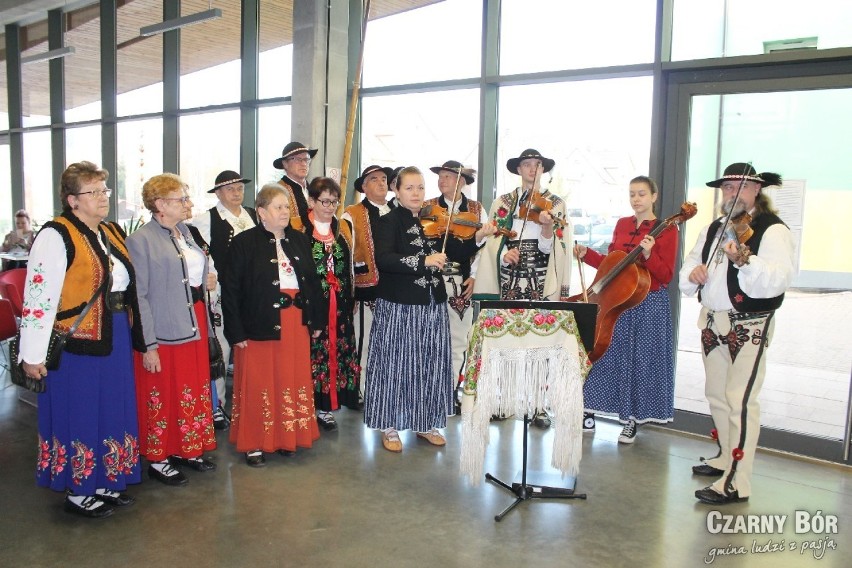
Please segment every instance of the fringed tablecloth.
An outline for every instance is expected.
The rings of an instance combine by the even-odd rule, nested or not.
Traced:
[[[565,310],[546,310],[535,307],[527,309],[483,309],[472,327],[465,373],[462,415],[461,471],[475,486],[482,480],[485,451],[489,441],[489,422],[492,415],[533,416],[538,408],[551,411],[555,429],[552,464],[563,475],[577,476],[582,453],[583,383],[591,365],[581,340],[573,312]]]

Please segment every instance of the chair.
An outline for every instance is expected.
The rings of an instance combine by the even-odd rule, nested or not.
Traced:
[[[23,301],[22,292],[17,289],[15,285],[7,282],[0,281],[0,298],[10,302],[14,315],[18,318],[22,317]]]
[[[25,268],[17,268],[15,269],[7,270],[0,273],[0,282],[8,283],[14,285],[19,294],[22,302],[23,300],[23,295],[25,288],[27,269]]]
[[[16,319],[11,302],[6,299],[0,299],[0,342],[8,342],[8,340],[16,336],[18,327]],[[6,363],[0,363],[0,367],[8,371],[12,363],[9,359],[8,347],[3,347],[0,351],[5,358]]]

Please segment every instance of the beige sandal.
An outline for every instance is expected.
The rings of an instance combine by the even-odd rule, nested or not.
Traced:
[[[433,428],[428,432],[418,432],[417,437],[421,438],[427,441],[431,444],[437,446],[443,446],[446,444],[446,440],[444,437],[437,429]]]
[[[391,431],[381,433],[382,444],[385,449],[392,452],[399,453],[402,451],[402,443],[396,430],[389,430]]]

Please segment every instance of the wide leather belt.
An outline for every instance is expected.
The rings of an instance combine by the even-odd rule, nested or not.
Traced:
[[[111,311],[125,311],[130,307],[126,301],[126,296],[125,291],[118,291],[116,292],[110,292],[108,296],[108,305]]]
[[[286,309],[292,306],[301,309],[304,307],[304,299],[301,293],[296,293],[294,297],[287,293],[282,292],[278,301],[273,306],[282,309]]]

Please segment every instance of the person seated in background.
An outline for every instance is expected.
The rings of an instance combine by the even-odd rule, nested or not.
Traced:
[[[35,233],[31,228],[31,222],[29,214],[26,210],[22,209],[15,212],[15,229],[7,234],[0,248],[0,252],[25,255],[30,251],[34,240]],[[4,270],[15,268],[25,268],[27,265],[27,259],[19,260],[4,260],[2,268]]]

